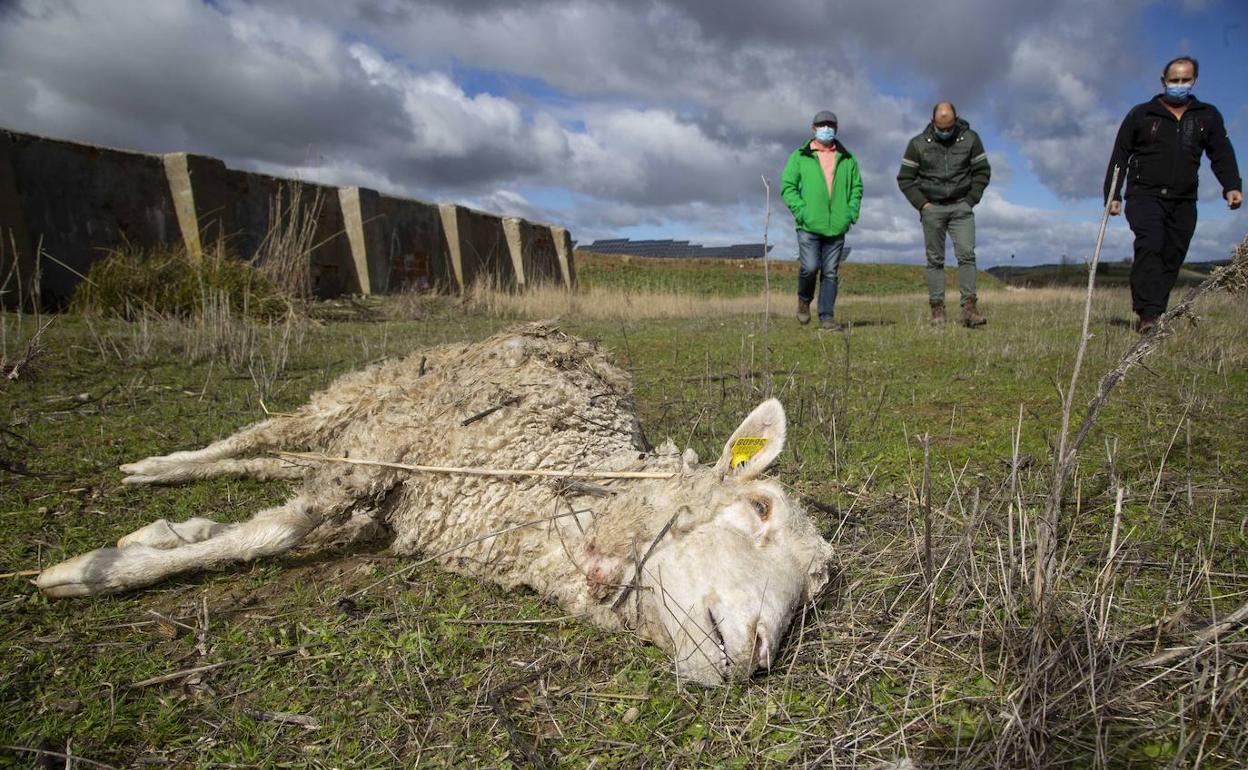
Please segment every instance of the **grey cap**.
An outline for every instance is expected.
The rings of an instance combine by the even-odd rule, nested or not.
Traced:
[[[812,120],[812,125],[816,125],[820,123],[827,123],[838,124],[837,116],[832,111],[824,110],[817,113]]]

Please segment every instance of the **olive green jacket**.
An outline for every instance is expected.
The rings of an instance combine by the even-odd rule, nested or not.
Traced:
[[[971,130],[967,121],[960,118],[956,122],[954,136],[948,140],[936,139],[933,126],[930,122],[923,132],[911,139],[906,149],[897,178],[901,191],[915,208],[921,210],[926,203],[944,204],[964,200],[973,206],[979,202],[990,179],[991,171],[986,152],[977,133]]]

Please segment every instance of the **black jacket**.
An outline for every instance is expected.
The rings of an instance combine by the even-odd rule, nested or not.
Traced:
[[[1190,97],[1187,108],[1179,121],[1162,103],[1160,95],[1150,101],[1137,105],[1130,110],[1119,129],[1104,181],[1103,194],[1108,201],[1114,166],[1119,166],[1118,189],[1112,191],[1112,199],[1121,199],[1122,184],[1129,182],[1127,196],[1142,195],[1174,199],[1194,200],[1197,196],[1198,174],[1202,151],[1208,154],[1214,174],[1223,187],[1223,196],[1230,190],[1242,190],[1242,182],[1233,148],[1228,138],[1222,116],[1214,106]]]
[[[990,179],[991,171],[987,156],[979,136],[964,119],[958,117],[953,138],[943,141],[935,137],[933,124],[929,123],[923,132],[911,139],[907,146],[897,178],[900,189],[914,208],[921,210],[925,202],[945,203],[963,199],[973,206],[978,204]]]

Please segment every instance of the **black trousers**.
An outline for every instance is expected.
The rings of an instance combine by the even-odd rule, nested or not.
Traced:
[[[1134,234],[1134,259],[1130,275],[1133,311],[1142,317],[1156,317],[1165,312],[1170,294],[1184,260],[1197,223],[1196,201],[1167,199],[1150,196],[1137,195],[1129,197],[1126,203],[1125,216]]]

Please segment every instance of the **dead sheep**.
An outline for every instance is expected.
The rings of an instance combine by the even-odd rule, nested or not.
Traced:
[[[632,403],[630,379],[595,344],[566,335],[550,324],[537,323],[510,330],[478,343],[444,346],[343,376],[295,412],[260,422],[199,450],[177,452],[121,466],[128,484],[173,484],[227,474],[300,481],[294,497],[239,524],[221,524],[202,517],[178,523],[159,520],[106,547],[44,569],[35,584],[51,597],[85,596],[138,588],[185,571],[211,569],[280,554],[300,544],[368,541],[383,535],[396,555],[432,557],[442,568],[510,587],[527,586],[604,628],[633,630],[673,655],[678,676],[712,686],[769,668],[793,615],[827,583],[833,550],[782,486],[759,477],[785,446],[784,408],[774,398],[759,405],[728,439],[714,466],[699,465],[692,449],[680,454],[671,442],[646,453]],[[531,475],[480,475],[470,472],[417,472],[383,465],[292,461],[273,452],[307,449],[337,458],[431,466],[588,472],[651,472],[668,478],[594,480],[589,483]]]

